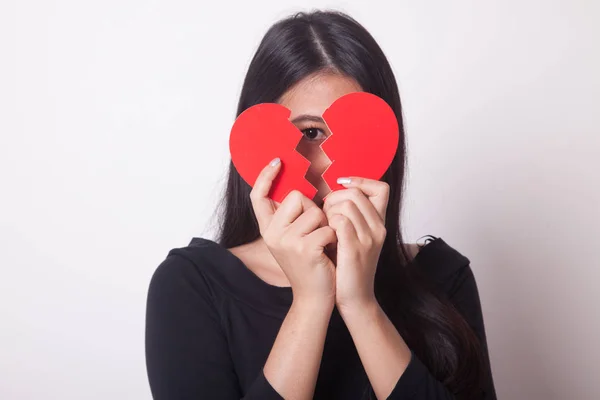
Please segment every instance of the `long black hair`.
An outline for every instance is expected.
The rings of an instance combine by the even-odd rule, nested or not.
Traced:
[[[341,11],[317,11],[297,13],[275,23],[264,36],[251,62],[243,84],[237,110],[237,115],[255,104],[266,102],[276,102],[291,86],[310,75],[322,72],[337,73],[352,78],[359,83],[363,91],[377,95],[386,101],[394,111],[400,127],[400,138],[396,155],[382,179],[390,185],[390,192],[385,224],[388,233],[381,252],[375,279],[375,294],[382,307],[408,345],[429,369],[432,374],[460,398],[474,398],[481,384],[482,356],[477,337],[456,309],[433,290],[421,276],[408,268],[410,257],[402,238],[400,223],[406,161],[406,148],[401,105],[397,84],[391,68],[384,54],[372,36],[355,20]],[[260,238],[259,227],[249,197],[251,188],[241,177],[231,162],[226,187],[219,211],[220,218],[217,242],[228,249]]]

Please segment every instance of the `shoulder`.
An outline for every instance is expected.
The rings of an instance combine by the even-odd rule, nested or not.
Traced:
[[[474,330],[480,338],[485,337],[482,312],[478,286],[469,259],[463,254],[440,237],[431,236],[433,239],[423,246],[415,257],[411,266],[415,272],[426,279],[437,293],[451,302]]]
[[[474,280],[470,264],[470,259],[443,239],[432,235],[427,235],[431,238],[423,245],[416,244],[412,246],[413,251],[418,251],[411,262],[414,269],[431,281],[449,295],[455,290],[457,285],[466,279]]]
[[[213,298],[213,287],[218,278],[218,267],[225,264],[225,255],[216,243],[210,240],[201,238],[193,238],[187,246],[170,249],[165,258],[158,266],[152,275],[149,289],[150,293],[171,291],[175,294],[187,291],[191,291]]]

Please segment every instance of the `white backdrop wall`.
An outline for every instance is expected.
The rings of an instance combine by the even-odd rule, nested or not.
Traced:
[[[209,218],[218,200],[228,162],[228,135],[245,71],[262,35],[272,23],[294,11],[332,7],[352,14],[372,33],[387,54],[397,76],[404,106],[409,154],[409,177],[403,229],[409,242],[429,233],[439,236],[470,258],[480,288],[497,391],[501,399],[600,399],[599,241],[600,237],[600,54],[600,7],[598,1],[414,1],[366,2],[270,1],[205,3],[196,1],[2,1],[0,5],[0,257],[0,399],[149,399],[144,357],[145,297],[150,276],[172,247],[185,246],[193,236],[213,237]]]

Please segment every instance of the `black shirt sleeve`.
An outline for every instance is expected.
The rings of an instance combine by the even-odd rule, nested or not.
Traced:
[[[484,321],[478,288],[474,274],[469,264],[467,264],[460,269],[455,276],[452,287],[448,293],[449,299],[457,309],[463,316],[478,338],[481,345],[483,358],[484,378],[482,389],[483,393],[482,400],[497,400],[491,368]]]
[[[462,315],[474,331],[481,343],[484,359],[483,363],[485,378],[482,389],[484,394],[479,400],[496,400],[496,395],[492,377],[482,312],[477,285],[470,265],[466,264],[459,268],[446,283],[449,285],[447,295],[450,301]],[[419,358],[413,353],[408,367],[399,379],[388,400],[450,400],[455,398],[441,381],[436,380]]]
[[[281,400],[282,398],[267,381],[262,371],[245,394],[242,393],[229,352],[225,336],[219,322],[219,317],[209,285],[203,276],[189,260],[177,255],[169,255],[159,266],[152,276],[148,291],[146,317],[146,365],[153,398],[159,400],[170,400],[211,398],[227,400],[247,399]]]

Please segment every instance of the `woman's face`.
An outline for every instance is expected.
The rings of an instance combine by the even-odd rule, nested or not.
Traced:
[[[323,142],[331,133],[321,117],[324,112],[335,100],[348,93],[362,91],[360,85],[351,78],[331,73],[322,73],[310,76],[299,82],[282,95],[278,103],[291,110],[290,120],[304,135],[296,149],[302,155],[311,162],[306,177],[309,182],[319,190],[313,200],[318,206],[322,208],[323,198],[331,191],[321,176],[331,162],[320,147]]]

